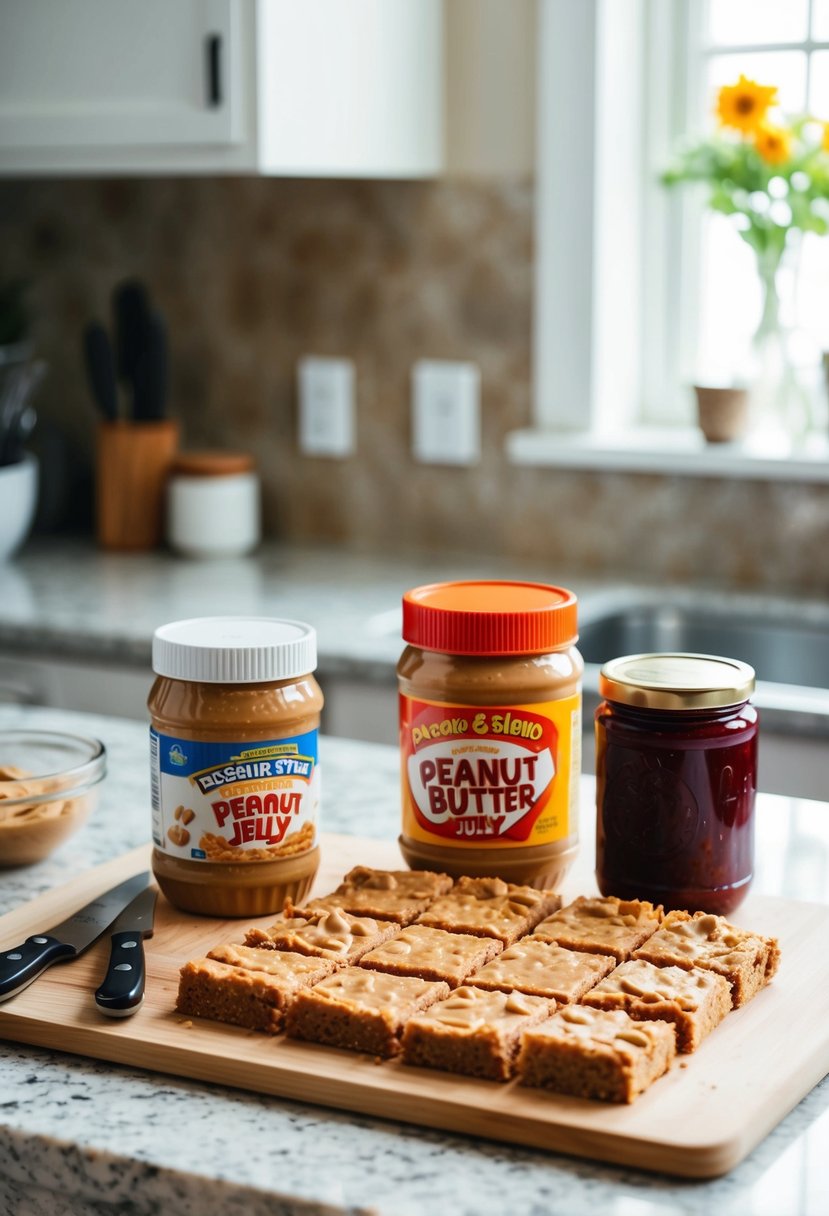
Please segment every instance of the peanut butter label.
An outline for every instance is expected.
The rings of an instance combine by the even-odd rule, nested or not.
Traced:
[[[188,740],[162,735],[151,728],[151,786],[154,842],[157,848],[173,856],[200,861],[240,861],[273,860],[306,852],[314,846],[320,787],[317,729],[296,737],[245,744]]]
[[[400,707],[403,813],[403,834],[413,839],[460,846],[478,846],[490,842],[509,847],[545,844],[567,838],[575,831],[575,813],[580,766],[581,698],[579,694],[556,701],[506,707],[449,705],[419,700],[400,694]]]

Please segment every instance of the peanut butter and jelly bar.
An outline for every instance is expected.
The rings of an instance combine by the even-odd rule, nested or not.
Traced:
[[[352,916],[339,909],[323,909],[315,910],[297,909],[265,930],[250,928],[245,937],[245,945],[268,949],[277,949],[317,956],[345,964],[354,963],[363,955],[399,932],[400,926],[396,923]]]
[[[406,976],[394,976],[357,967],[349,967],[330,976],[314,987],[300,992],[290,1006],[286,1022],[287,1034],[296,1038],[362,1052],[381,1057],[389,1057],[398,1054],[403,1025],[412,1017],[449,993],[448,985]]]
[[[628,1104],[668,1070],[676,1050],[674,1029],[668,1022],[636,1022],[626,1012],[597,1010],[580,1005],[568,1005],[542,1024],[524,1033],[517,1067],[520,1085],[549,1089],[573,1096]]]
[[[634,957],[644,959],[658,966],[675,966],[688,970],[695,967],[709,970],[724,977],[730,986],[732,1006],[736,1008],[746,1003],[773,977],[779,965],[780,953],[777,939],[764,937],[735,927],[722,917],[701,912],[693,914],[674,910],[667,915],[660,930],[634,953]]]
[[[614,957],[569,950],[533,935],[521,939],[469,977],[468,984],[490,990],[517,991],[553,999],[562,1003],[569,1003],[577,1000],[617,965]]]
[[[269,950],[254,950],[244,947],[219,947],[206,958],[189,962],[181,969],[176,1009],[181,1013],[228,1023],[250,1029],[276,1033],[282,1029],[286,1010],[297,991],[324,978],[334,970],[335,964],[321,959]]]
[[[449,893],[437,899],[418,919],[418,923],[448,931],[495,938],[508,945],[530,930],[560,904],[560,897],[553,892],[508,883],[498,878],[481,878],[461,877]]]
[[[693,1052],[705,1036],[717,1026],[731,1009],[731,995],[728,983],[722,976],[699,968],[686,970],[676,967],[659,968],[640,958],[622,964],[582,998],[584,1004],[604,1010],[623,1009],[636,1020],[660,1020],[674,1023],[676,1031],[678,1052]]]
[[[534,931],[534,936],[556,942],[565,948],[598,954],[613,955],[619,963],[624,961],[658,929],[663,917],[663,907],[636,900],[621,900],[614,897],[594,898],[580,897],[540,923]]]
[[[403,1057],[404,1063],[505,1082],[511,1077],[523,1030],[548,1017],[556,1003],[542,998],[515,992],[488,991],[465,984],[455,990],[449,997],[407,1023],[403,1036]]]
[[[446,893],[451,889],[453,881],[449,875],[427,871],[394,871],[378,870],[359,865],[348,872],[339,887],[331,894],[309,902],[307,908],[338,907],[353,915],[366,916],[407,925],[416,919],[437,897]]]
[[[406,927],[392,939],[364,955],[360,962],[362,966],[392,974],[417,976],[424,979],[445,981],[453,988],[464,982],[469,974],[495,957],[503,949],[501,941],[490,938],[481,938],[466,934],[453,933],[419,924]]]

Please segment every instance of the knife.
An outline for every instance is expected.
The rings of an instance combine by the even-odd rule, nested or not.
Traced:
[[[118,421],[118,399],[114,358],[110,338],[101,323],[90,323],[84,332],[83,344],[88,382],[94,399],[104,419],[111,422]]]
[[[127,1017],[136,1012],[144,1001],[145,965],[143,940],[152,935],[157,892],[155,887],[147,887],[132,900],[111,925],[111,951],[108,967],[103,981],[95,994],[95,1002],[101,1012],[112,1017]]]
[[[109,927],[128,901],[148,885],[150,878],[149,871],[136,875],[106,892],[64,921],[43,933],[31,936],[19,946],[0,953],[0,1002],[13,996],[25,988],[53,963],[77,958]]]

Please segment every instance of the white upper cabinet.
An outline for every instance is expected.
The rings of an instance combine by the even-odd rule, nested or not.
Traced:
[[[6,174],[71,173],[256,173],[287,176],[420,177],[438,173],[443,165],[443,22],[440,0],[4,0],[0,4],[0,172]]]

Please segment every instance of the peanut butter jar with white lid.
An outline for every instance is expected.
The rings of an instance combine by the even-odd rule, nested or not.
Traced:
[[[550,888],[558,886],[576,855],[578,844],[578,791],[581,751],[581,680],[584,666],[577,649],[577,599],[570,590],[545,584],[497,581],[467,581],[428,585],[411,590],[403,597],[403,638],[407,645],[398,664],[402,799],[401,851],[410,867],[443,871],[453,875],[496,876],[508,881]]]
[[[318,737],[323,695],[313,675],[316,665],[316,633],[304,622],[258,617],[206,617],[175,622],[156,629],[153,641],[153,667],[156,677],[149,697],[153,852],[151,865],[162,893],[179,909],[203,915],[226,917],[260,916],[280,911],[287,899],[300,903],[309,892],[320,861],[317,831],[320,791]]]

